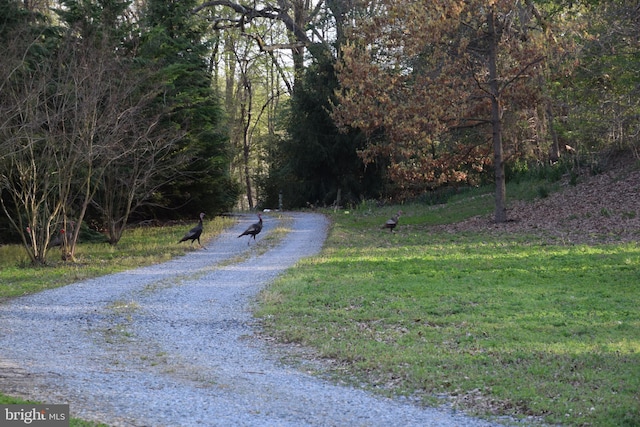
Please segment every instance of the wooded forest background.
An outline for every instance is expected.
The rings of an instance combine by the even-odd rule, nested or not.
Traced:
[[[638,157],[640,130],[640,6],[637,1],[557,0],[279,0],[275,1],[117,0],[0,0],[0,198],[4,215],[0,222],[0,243],[23,241],[35,262],[43,261],[52,240],[64,229],[73,254],[75,242],[86,223],[107,233],[110,243],[117,244],[127,224],[144,220],[193,219],[202,211],[211,216],[234,209],[283,208],[354,204],[366,199],[394,202],[414,199],[445,189],[490,183],[496,184],[496,221],[506,221],[505,182],[511,175],[552,163],[587,162],[595,167],[603,154],[626,150]]]

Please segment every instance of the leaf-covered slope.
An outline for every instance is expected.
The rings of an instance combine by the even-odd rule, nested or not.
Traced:
[[[485,230],[494,232],[525,233],[545,236],[555,243],[574,244],[587,243],[585,244],[640,241],[640,170],[636,167],[613,170],[593,176],[582,176],[577,185],[565,184],[563,190],[532,202],[517,201],[510,204],[508,211],[508,222],[503,224],[494,224],[492,216],[478,216],[465,221],[443,227],[453,232],[468,230],[473,231]]]

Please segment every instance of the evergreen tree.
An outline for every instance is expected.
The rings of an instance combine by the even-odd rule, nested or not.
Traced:
[[[169,129],[178,129],[184,132],[178,155],[186,155],[191,158],[180,179],[164,186],[160,203],[185,214],[193,215],[194,211],[204,211],[211,214],[228,210],[235,202],[239,193],[239,187],[229,176],[228,136],[221,127],[222,109],[213,89],[205,58],[209,48],[205,41],[205,23],[191,13],[196,4],[193,0],[167,1],[149,0],[145,14],[144,31],[141,58],[161,67],[165,90],[158,98],[159,107],[170,111],[164,118],[163,126]]]
[[[325,55],[314,55],[315,60],[307,69],[295,88],[288,113],[287,123],[288,137],[281,142],[273,154],[267,192],[270,198],[269,205],[275,205],[276,195],[282,190],[285,207],[299,207],[309,205],[329,205],[335,202],[344,203],[356,202],[362,198],[379,197],[382,191],[382,176],[377,166],[366,169],[356,152],[364,146],[363,134],[357,131],[347,132],[339,132],[329,114],[337,81],[332,59]]]

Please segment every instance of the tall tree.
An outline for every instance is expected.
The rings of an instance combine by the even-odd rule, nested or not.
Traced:
[[[228,136],[222,126],[222,109],[212,84],[211,75],[208,71],[207,57],[209,49],[205,32],[208,23],[191,13],[196,1],[170,1],[148,0],[145,16],[143,42],[140,52],[141,59],[157,64],[162,69],[164,92],[156,99],[163,109],[168,108],[170,113],[164,116],[161,127],[184,130],[184,136],[179,146],[191,159],[187,167],[183,169],[181,178],[163,187],[164,204],[183,212],[204,211],[212,213],[225,211],[232,206],[238,196],[238,186],[229,175],[230,154],[227,147]]]
[[[586,155],[601,151],[614,152],[621,149],[632,150],[640,158],[640,135],[638,124],[640,113],[640,35],[640,8],[635,1],[622,0],[611,2],[587,2],[579,7],[575,7],[575,13],[567,16],[565,28],[571,29],[571,39],[576,41],[575,54],[568,58],[561,65],[562,74],[553,77],[553,94],[558,105],[562,107],[563,121],[557,124],[561,139]]]
[[[60,63],[68,64],[70,58],[60,33],[45,20],[43,15],[24,8],[20,2],[2,2],[0,33],[0,53],[3,58],[0,74],[1,88],[0,95],[0,203],[14,232],[20,237],[32,262],[36,264],[45,264],[49,244],[64,212],[64,208],[70,196],[70,189],[73,171],[79,157],[72,138],[58,139],[71,111],[68,94],[74,82],[66,80],[70,73],[62,73],[58,67]]]
[[[125,40],[131,40],[131,29],[122,18],[130,3],[119,0],[112,0],[97,3],[83,0],[64,0],[56,11],[65,26],[65,43],[67,55],[57,66],[62,76],[71,83],[61,79],[60,84],[68,88],[66,102],[77,111],[64,118],[66,123],[58,138],[74,140],[77,163],[69,176],[75,181],[69,184],[70,193],[63,205],[64,223],[70,215],[78,225],[83,222],[91,206],[106,215],[111,244],[117,242],[126,223],[130,209],[130,204],[123,215],[114,209],[106,209],[100,196],[105,194],[105,183],[120,172],[114,165],[128,162],[127,176],[133,167],[132,155],[143,143],[148,111],[150,85],[143,85],[152,75],[152,69],[139,70],[123,45]],[[73,227],[69,241],[68,258],[73,259],[81,227]],[[138,194],[139,185],[135,183],[129,188],[110,188],[110,197],[116,199],[122,196],[122,192]],[[146,173],[157,174],[157,168],[150,166]]]
[[[104,51],[105,39],[93,28],[84,27],[85,35],[92,31],[93,36],[83,38],[78,36],[79,27],[73,27],[74,31],[64,30],[55,32],[43,27],[43,33],[27,40],[25,45],[13,45],[18,49],[5,52],[15,66],[5,82],[5,96],[2,105],[9,120],[1,127],[8,149],[1,157],[7,166],[3,171],[3,186],[13,202],[9,205],[2,198],[3,208],[15,230],[22,236],[27,231],[25,245],[33,263],[44,264],[52,232],[62,225],[64,229],[73,206],[78,208],[73,222],[81,223],[107,158],[103,156],[105,144],[98,142],[102,134],[109,134],[104,114],[104,105],[113,106],[107,101],[115,92],[105,81],[105,77],[119,70],[114,64],[110,50]],[[68,256],[72,258],[79,230],[77,226],[69,240]],[[73,17],[69,22],[76,22],[78,10],[73,10]]]
[[[233,173],[242,181],[246,196],[241,199],[240,204],[253,209],[257,199],[265,200],[257,190],[263,185],[256,185],[255,181],[264,179],[266,166],[264,161],[265,145],[278,140],[274,131],[273,110],[280,101],[290,96],[304,72],[306,48],[311,42],[310,35],[318,32],[313,22],[317,19],[323,1],[314,6],[311,0],[286,0],[275,4],[268,2],[256,2],[252,4],[223,1],[206,2],[195,9],[199,16],[206,16],[211,23],[214,31],[224,34],[218,38],[223,44],[225,69],[225,103],[232,144],[236,153],[232,168]]]
[[[327,205],[347,203],[356,203],[362,199],[380,197],[383,191],[381,168],[373,165],[367,169],[356,153],[365,146],[363,134],[355,129],[346,133],[340,132],[331,118],[330,114],[331,102],[335,102],[334,92],[337,86],[337,81],[333,59],[316,55],[299,80],[287,112],[287,133],[272,152],[270,177],[267,183],[271,204],[275,204],[277,196],[282,192],[284,203],[289,207],[298,207],[310,205]]]
[[[361,154],[367,164],[382,158],[389,160],[389,176],[410,194],[441,185],[468,181],[475,171],[484,170],[492,146],[496,185],[495,221],[506,221],[504,186],[503,132],[502,128],[504,112],[537,102],[536,75],[543,57],[537,50],[540,46],[529,28],[533,5],[525,5],[520,2],[498,1],[491,2],[450,0],[436,3],[424,1],[415,2],[382,0],[371,4],[371,16],[355,22],[349,37],[351,41],[343,50],[343,59],[339,69],[341,89],[334,117],[342,127],[358,127],[374,138]]]

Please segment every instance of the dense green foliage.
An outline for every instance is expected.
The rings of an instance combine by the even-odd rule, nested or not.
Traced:
[[[201,209],[211,214],[233,208],[243,190],[250,200],[254,194],[263,206],[276,207],[280,191],[286,207],[355,203],[362,199],[418,197],[447,185],[476,185],[494,180],[486,110],[486,87],[481,87],[486,28],[482,8],[463,1],[449,0],[427,11],[412,2],[393,2],[403,14],[401,32],[377,10],[385,2],[302,4],[286,1],[268,7],[262,2],[241,5],[233,1],[214,6],[191,0],[185,2],[64,0],[50,10],[38,2],[2,1],[0,48],[3,55],[0,136],[0,173],[4,187],[24,188],[13,167],[9,157],[30,144],[46,144],[55,148],[39,152],[47,159],[73,148],[83,154],[52,174],[49,164],[38,165],[41,176],[73,176],[72,182],[52,182],[40,192],[62,193],[45,203],[66,212],[34,215],[3,191],[10,217],[24,219],[17,226],[0,219],[2,241],[18,241],[24,225],[58,224],[61,216],[105,227],[113,244],[128,221],[152,217],[195,216]],[[638,152],[639,11],[634,1],[539,1],[495,2],[497,24],[504,42],[497,54],[505,113],[501,117],[507,171],[516,164],[533,165],[555,161],[564,148],[583,159],[608,149],[629,148]],[[447,69],[441,84],[427,87],[446,64],[435,57],[441,36],[430,41],[418,30],[424,23],[438,29],[439,6],[447,11],[469,6],[464,25],[443,28],[452,47],[449,60],[475,52],[466,63],[475,73],[470,86],[483,93],[474,93],[453,82],[471,76],[459,66]],[[370,27],[380,32],[379,40],[360,32],[371,51],[365,58],[374,68],[359,67],[353,88],[340,87],[340,63],[356,41],[348,37]],[[338,131],[331,113],[350,92],[354,99],[380,111],[364,119],[374,131],[366,134],[357,131],[360,114]],[[358,93],[359,83],[382,81],[367,69],[391,76],[389,84]],[[228,131],[242,121],[246,135],[232,135],[245,147],[231,147]],[[241,89],[254,88],[250,105]],[[367,157],[375,145],[383,155]],[[224,92],[226,112],[216,95]],[[428,123],[443,123],[431,132]],[[392,127],[399,138],[388,138]]]
[[[229,175],[228,168],[230,157],[227,132],[222,128],[223,112],[212,83],[206,59],[209,48],[207,42],[206,23],[190,13],[197,1],[160,1],[152,0],[147,2],[143,27],[145,31],[141,48],[140,58],[145,61],[160,64],[165,90],[158,98],[158,102],[170,104],[171,113],[164,118],[163,127],[170,129],[176,127],[183,130],[185,135],[178,148],[182,156],[186,150],[189,161],[181,174],[182,178],[163,185],[161,190],[166,207],[186,215],[201,211],[216,214],[231,209],[238,196],[239,189]]]
[[[346,133],[340,133],[329,115],[333,94],[338,86],[332,61],[327,57],[317,55],[304,72],[289,102],[287,113],[287,136],[281,140],[273,150],[271,162],[271,173],[265,187],[271,191],[266,193],[266,205],[275,206],[279,192],[282,191],[285,208],[304,207],[308,204],[323,206],[339,203],[356,203],[363,198],[379,198],[382,194],[383,168],[376,165],[366,168],[356,152],[364,146],[364,135],[357,131]]]
[[[585,152],[600,151],[611,147],[627,149],[634,146],[637,151],[639,137],[637,123],[640,112],[640,74],[639,70],[640,58],[640,42],[637,35],[640,30],[639,9],[634,1],[617,1],[613,2],[596,2],[587,12],[588,18],[581,35],[574,35],[578,55],[566,60],[579,62],[578,67],[551,82],[554,98],[565,119],[556,123],[564,141],[581,149]]]

